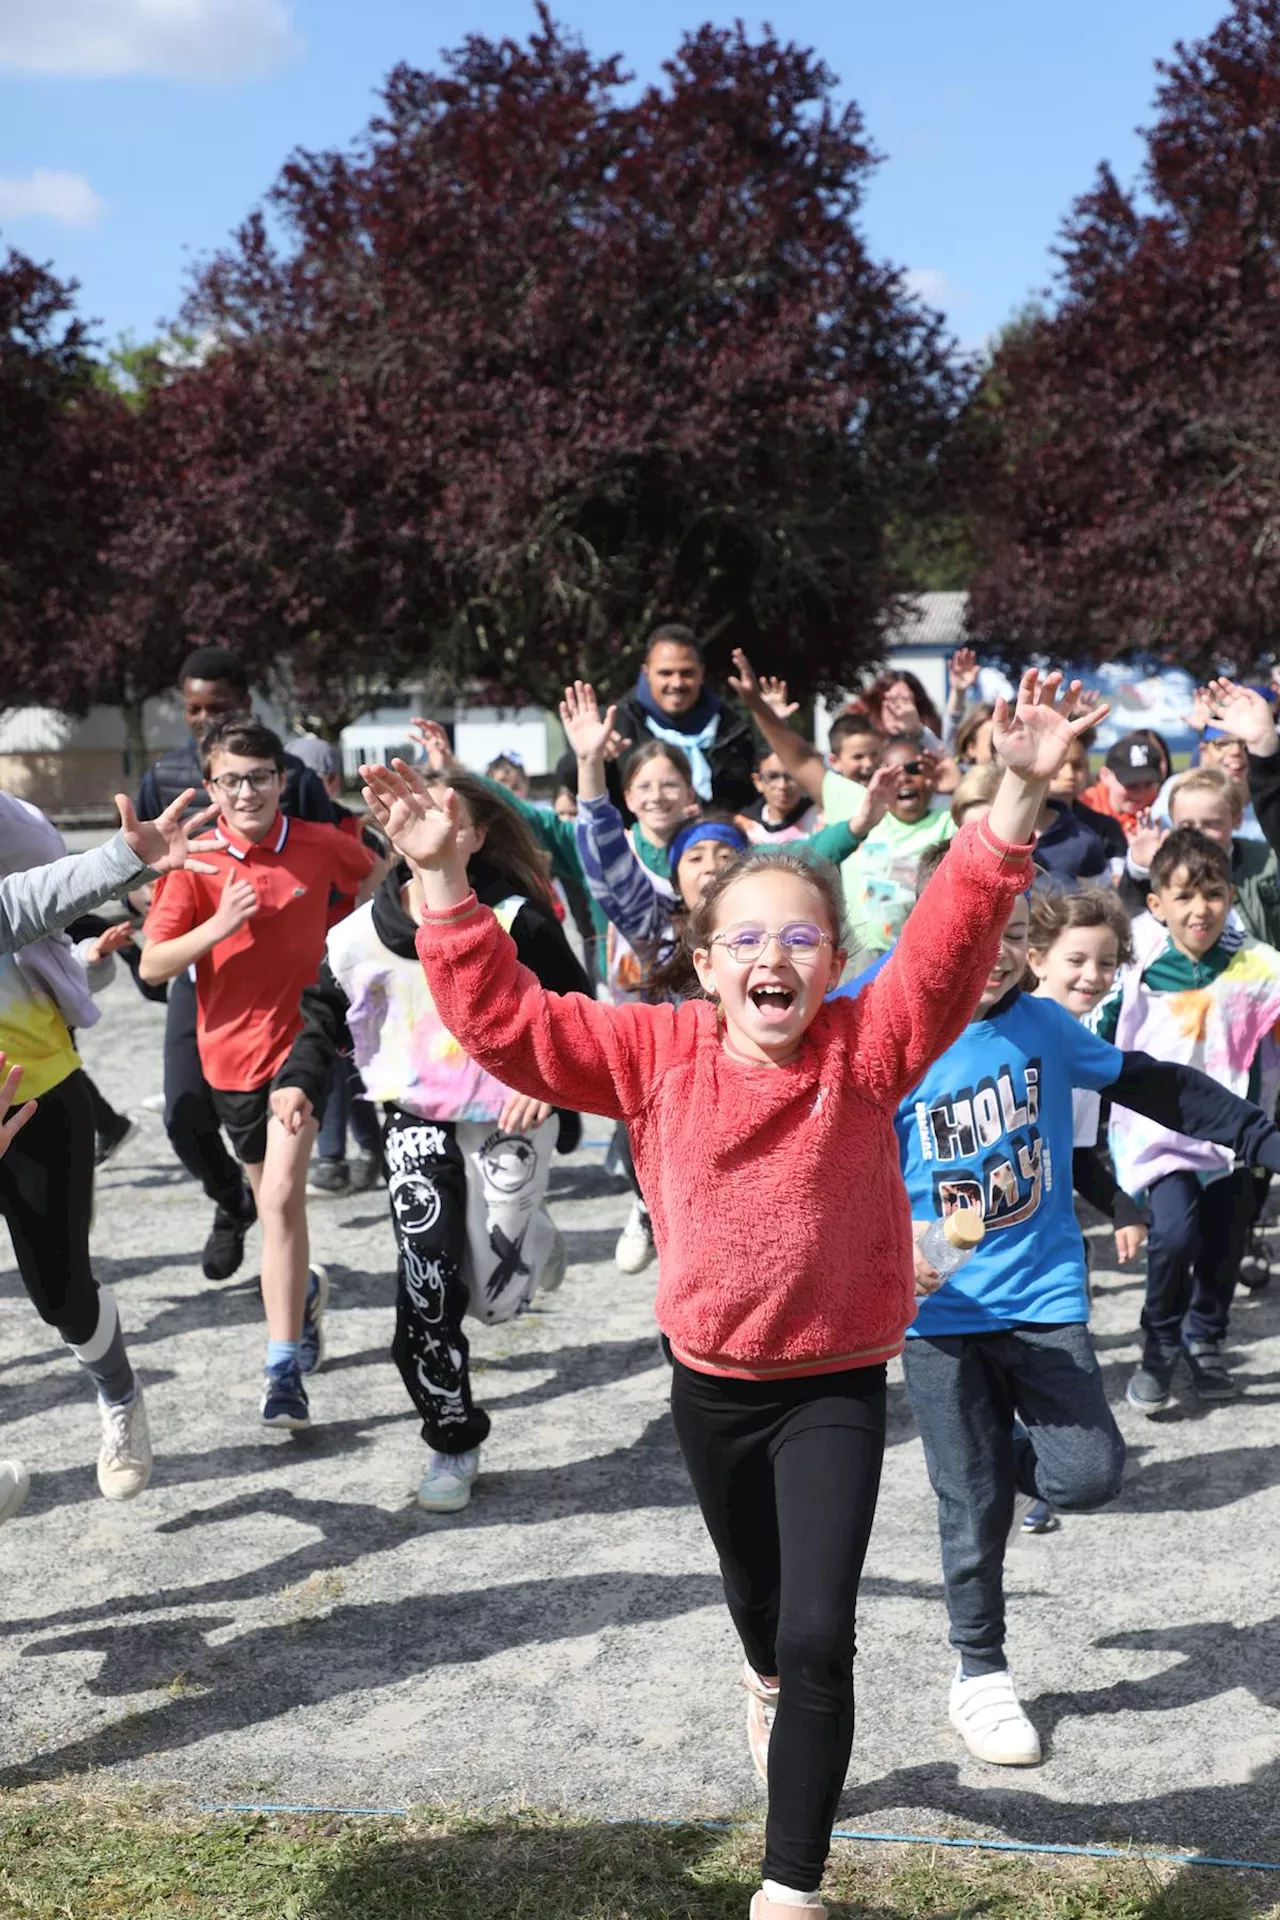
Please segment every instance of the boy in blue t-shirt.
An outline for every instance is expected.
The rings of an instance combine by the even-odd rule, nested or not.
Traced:
[[[995,966],[971,1024],[903,1102],[896,1118],[903,1174],[919,1235],[930,1222],[965,1207],[981,1212],[987,1233],[973,1256],[944,1280],[917,1256],[918,1313],[903,1355],[904,1376],[938,1502],[944,1581],[957,1667],[950,1694],[949,1718],[974,1756],[994,1764],[1036,1764],[1040,1740],[1017,1699],[1004,1652],[1003,1560],[1018,1493],[1065,1511],[1092,1511],[1117,1496],[1125,1447],[1111,1412],[1089,1335],[1084,1255],[1072,1197],[1072,1086],[1098,1091],[1177,1130],[1229,1145],[1250,1163],[1280,1167],[1280,1133],[1263,1112],[1198,1072],[1122,1051],[1088,1032],[1054,1001],[1020,993],[1027,957],[1028,905],[1020,898],[1011,911]],[[838,991],[854,995],[862,980]]]

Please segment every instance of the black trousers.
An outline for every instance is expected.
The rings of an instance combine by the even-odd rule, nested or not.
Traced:
[[[84,1072],[78,1071],[39,1098],[36,1111],[0,1160],[0,1211],[7,1222],[23,1283],[41,1318],[75,1346],[90,1340],[98,1324],[97,1285],[90,1266],[89,1242],[94,1170],[95,1130],[93,1107]]]
[[[425,1122],[410,1114],[391,1108],[384,1133],[384,1153],[389,1177],[388,1196],[398,1251],[395,1331],[391,1354],[422,1422],[423,1439],[437,1452],[455,1455],[477,1448],[489,1436],[489,1414],[473,1404],[469,1368],[469,1342],[462,1326],[470,1299],[462,1268],[467,1245],[467,1170],[451,1124]]]
[[[241,1171],[224,1143],[210,1089],[205,1081],[196,1039],[196,987],[189,975],[181,974],[170,983],[164,1042],[165,1123],[170,1143],[183,1166],[199,1182],[209,1199],[233,1212],[241,1211],[243,1183]]]
[[[1176,1360],[1181,1345],[1220,1341],[1225,1337],[1241,1259],[1257,1207],[1252,1172],[1238,1169],[1202,1187],[1192,1172],[1174,1172],[1155,1181],[1148,1194],[1149,1218],[1146,1294],[1141,1323],[1145,1336],[1143,1366],[1159,1370]]]
[[[851,1751],[854,1726],[853,1669],[857,1591],[875,1511],[884,1447],[887,1382],[884,1365],[780,1382],[743,1381],[701,1374],[675,1362],[671,1402],[675,1428],[704,1519],[719,1558],[726,1599],[750,1665],[760,1674],[779,1676],[780,1695],[769,1748],[769,1796],[763,1877],[796,1889],[813,1890],[820,1884]]]

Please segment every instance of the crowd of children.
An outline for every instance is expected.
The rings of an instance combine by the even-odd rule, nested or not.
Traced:
[[[93,1099],[72,1034],[94,1017],[87,972],[124,951],[144,991],[167,994],[166,1123],[176,1152],[216,1207],[202,1268],[211,1282],[231,1277],[261,1222],[265,1427],[308,1427],[331,1285],[311,1253],[306,1198],[384,1184],[398,1271],[391,1352],[426,1442],[418,1503],[451,1514],[471,1501],[491,1420],[473,1390],[465,1320],[503,1320],[564,1277],[566,1250],[546,1205],[552,1155],[577,1143],[582,1113],[611,1117],[635,1203],[616,1250],[624,1273],[657,1261],[656,1312],[671,1370],[671,1414],[742,1648],[750,1752],[770,1791],[758,1920],[822,1910],[819,1888],[853,1737],[856,1598],[884,1453],[886,1366],[898,1356],[935,1496],[954,1669],[947,1711],[970,1753],[991,1765],[1034,1765],[1041,1745],[1006,1664],[1003,1565],[1010,1528],[1093,1511],[1120,1493],[1126,1452],[1089,1336],[1089,1276],[1072,1190],[1110,1216],[1121,1263],[1147,1256],[1141,1356],[1125,1395],[1136,1414],[1163,1414],[1185,1381],[1207,1407],[1236,1393],[1227,1343],[1236,1284],[1266,1281],[1252,1238],[1280,1148],[1272,1116],[1280,1086],[1280,738],[1266,693],[1215,680],[1197,697],[1198,765],[1178,771],[1158,733],[1122,734],[1093,773],[1089,745],[1107,709],[1035,671],[1006,695],[962,649],[942,709],[910,674],[886,674],[833,723],[825,752],[797,732],[787,688],[735,652],[732,684],[755,731],[709,689],[693,635],[670,626],[655,634],[636,693],[603,711],[585,682],[567,687],[560,711],[568,744],[553,808],[537,803],[518,754],[500,754],[479,778],[457,765],[442,727],[417,722],[422,761],[363,768],[365,811],[341,807],[334,751],[306,736],[288,748],[252,714],[240,664],[217,648],[193,654],[182,675],[191,746],[161,760],[109,849],[65,861],[11,800],[0,820],[0,1044],[34,1102],[5,1120],[17,1082],[0,1088],[0,1200],[27,1293],[88,1374],[103,1412],[102,1492],[130,1499],[148,1483],[152,1442],[115,1304],[91,1272],[89,1238],[94,1162],[124,1137]],[[116,895],[146,917],[72,945],[57,930]],[[0,1521],[21,1507],[25,1470],[1,1460]]]

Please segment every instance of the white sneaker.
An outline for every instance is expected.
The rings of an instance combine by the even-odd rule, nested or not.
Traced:
[[[645,1270],[655,1256],[656,1252],[650,1216],[644,1204],[637,1198],[615,1246],[615,1262],[623,1274],[637,1274]]]
[[[950,1688],[949,1719],[973,1756],[992,1765],[1035,1765],[1041,1761],[1040,1736],[1021,1708],[1008,1670],[965,1678],[959,1665]]]
[[[0,1523],[14,1517],[23,1506],[29,1490],[29,1473],[21,1461],[11,1458],[0,1460]]]
[[[418,1488],[417,1501],[420,1507],[430,1512],[458,1512],[469,1504],[478,1472],[480,1453],[478,1448],[456,1455],[448,1455],[432,1451]]]
[[[120,1501],[134,1498],[144,1490],[151,1476],[153,1457],[142,1390],[138,1387],[132,1400],[122,1405],[99,1404],[103,1429],[103,1443],[96,1465],[101,1493],[108,1499]]]

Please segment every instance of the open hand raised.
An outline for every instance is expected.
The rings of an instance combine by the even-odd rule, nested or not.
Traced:
[[[402,760],[394,759],[391,766],[361,765],[364,801],[396,851],[414,867],[424,871],[445,868],[458,860],[457,837],[459,814],[457,795],[449,788],[430,789]]]
[[[600,714],[594,686],[579,680],[567,686],[559,708],[561,720],[570,745],[579,761],[603,762],[615,730],[616,706],[610,706],[604,714]]]
[[[993,722],[993,751],[1004,767],[1029,782],[1048,782],[1064,763],[1076,738],[1106,717],[1110,707],[1085,704],[1078,680],[1063,686],[1063,675],[1056,671],[1042,677],[1036,669],[1029,669],[1022,677],[1012,712],[1006,699],[996,701]]]

